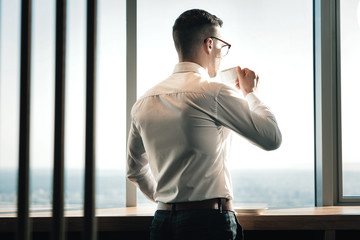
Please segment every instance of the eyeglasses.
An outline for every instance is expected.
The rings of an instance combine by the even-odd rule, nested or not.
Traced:
[[[230,48],[231,48],[231,44],[228,43],[216,37],[212,36],[208,38],[210,38],[216,39],[216,40],[220,41],[226,45],[223,45],[221,48],[221,57],[225,57],[228,53]],[[203,41],[206,42],[206,39]]]

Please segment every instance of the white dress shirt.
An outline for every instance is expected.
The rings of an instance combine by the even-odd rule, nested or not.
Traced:
[[[229,140],[231,131],[238,133],[253,143],[266,150],[272,150],[278,148],[281,143],[281,134],[274,116],[268,107],[262,103],[254,93],[250,93],[246,96],[246,100],[240,97],[240,92],[235,88],[211,80],[206,70],[198,64],[187,62],[177,64],[172,75],[151,89],[134,104],[131,114],[132,120],[128,141],[127,170],[127,175],[149,199],[166,203],[177,202],[199,201],[219,197],[233,199],[231,176],[228,167]]]

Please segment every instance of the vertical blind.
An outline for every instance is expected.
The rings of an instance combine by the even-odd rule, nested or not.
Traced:
[[[25,240],[29,239],[29,169],[30,125],[30,87],[31,83],[30,78],[31,60],[31,0],[23,0],[21,6],[21,49],[20,72],[20,104],[19,149],[19,159],[18,182],[18,200],[17,204],[18,212],[18,227],[17,231],[19,240]]]
[[[87,56],[86,65],[86,130],[85,163],[85,188],[84,211],[84,233],[85,239],[93,240],[96,239],[95,197],[95,99],[95,92],[96,83],[95,79],[96,61],[96,44],[97,0],[87,0],[87,47],[86,52]]]
[[[19,149],[18,195],[17,239],[22,240],[26,240],[30,239],[29,203],[29,175],[30,119],[31,59],[31,24],[32,0],[22,0],[21,7],[21,49],[20,72],[20,104]],[[55,72],[55,114],[54,137],[54,166],[53,189],[53,210],[52,239],[65,239],[64,208],[64,155],[65,83],[66,21],[66,0],[56,0],[56,39]],[[86,52],[87,56],[86,71],[86,126],[85,171],[84,218],[84,239],[91,240],[96,239],[95,196],[95,123],[96,61],[96,48],[97,0],[87,0],[87,48]]]
[[[55,109],[54,142],[54,161],[53,184],[53,240],[60,240],[64,239],[64,165],[64,143],[65,95],[65,61],[66,39],[66,0],[57,0],[56,5],[56,27],[55,74]]]

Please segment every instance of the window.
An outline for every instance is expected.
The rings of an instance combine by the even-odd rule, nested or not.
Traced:
[[[125,207],[125,174],[126,128],[125,124],[126,74],[125,60],[126,44],[124,36],[126,35],[125,26],[125,1],[109,0],[98,1],[97,44],[96,99],[96,208],[102,208]],[[67,43],[66,88],[66,100],[65,147],[66,187],[65,198],[70,209],[78,209],[83,207],[84,164],[85,154],[85,113],[86,85],[85,81],[86,75],[86,0],[80,1],[68,1],[67,12]]]
[[[101,208],[124,207],[126,198],[125,175],[125,163],[127,134],[125,121],[126,117],[126,36],[126,0],[100,0],[98,4],[98,58],[97,62],[98,66],[97,73],[97,104],[96,108],[97,114],[96,150],[97,172],[97,208]]]
[[[96,129],[97,187],[96,197],[97,208],[125,207],[125,174],[126,128],[125,124],[126,74],[125,54],[126,50],[125,7],[125,1],[103,0],[98,2],[97,95]],[[55,1],[39,0],[32,2],[32,48],[31,71],[31,123],[30,136],[31,140],[30,159],[31,164],[30,183],[30,206],[32,211],[51,210],[52,191],[54,124],[55,20]],[[86,22],[86,1],[67,1],[66,77],[65,124],[65,209],[83,209],[83,202],[85,143],[85,128]],[[0,213],[4,211],[16,211],[19,120],[19,98],[20,24],[21,0],[1,2],[0,37],[0,174]]]
[[[67,1],[66,47],[65,102],[65,145],[64,149],[65,187],[64,193],[65,197],[65,206],[69,209],[83,209],[84,166],[85,152],[85,117],[86,95],[86,84],[85,80],[86,76],[86,0],[79,1]]]
[[[357,110],[358,96],[358,90],[360,87],[360,76],[358,70],[358,64],[360,61],[360,47],[358,43],[360,42],[360,0],[354,0],[350,1],[340,1],[340,23],[341,63],[341,110],[342,152],[342,179],[343,197],[348,198],[355,197],[360,198],[360,157],[357,151],[358,145],[358,137],[360,134],[360,127],[358,123],[360,118],[360,114]]]
[[[231,164],[235,203],[239,204],[252,203],[261,203],[273,208],[310,206],[314,206],[314,148],[313,67],[312,0],[291,2],[285,0],[269,1],[248,1],[240,3],[236,1],[226,1],[222,3],[226,8],[219,8],[219,1],[182,1],[177,3],[173,2],[138,0],[138,15],[138,81],[138,98],[142,95],[145,91],[171,74],[174,66],[178,60],[172,37],[172,27],[177,16],[186,10],[193,8],[203,8],[219,17],[224,21],[223,30],[223,38],[232,44],[229,54],[222,60],[222,70],[237,65],[256,70],[260,77],[260,96],[272,109],[277,117],[283,136],[283,143],[279,150],[272,152],[266,152],[248,143],[238,136],[234,136],[231,157]],[[138,196],[138,203],[146,203],[146,200],[140,192]]]
[[[32,54],[31,77],[32,81],[30,106],[31,110],[30,121],[30,190],[31,194],[30,201],[30,207],[33,211],[44,210],[44,208],[50,210],[50,205],[52,197],[52,180],[54,129],[54,94],[55,50],[55,1],[34,1],[32,11]]]
[[[0,207],[0,212],[5,211],[13,211],[16,207],[16,171],[18,159],[19,113],[19,90],[20,48],[20,1],[2,1],[0,8],[0,96]]]

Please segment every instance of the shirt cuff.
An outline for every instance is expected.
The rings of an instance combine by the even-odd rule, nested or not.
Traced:
[[[258,106],[262,104],[261,100],[260,100],[254,92],[252,92],[247,94],[246,99],[248,102],[250,109],[253,110]]]

